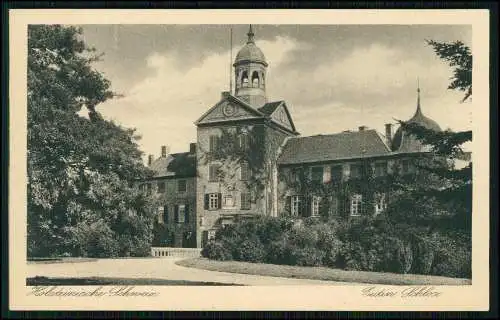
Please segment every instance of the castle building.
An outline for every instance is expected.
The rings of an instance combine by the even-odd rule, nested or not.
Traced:
[[[253,30],[250,26],[246,43],[237,54],[234,63],[235,92],[222,92],[219,101],[196,120],[197,142],[191,144],[187,153],[168,154],[166,146],[162,146],[161,156],[156,159],[149,155],[148,164],[155,174],[152,178],[141,183],[143,190],[157,194],[161,204],[158,208],[158,218],[154,228],[166,230],[154,240],[153,246],[200,247],[215,235],[215,231],[239,219],[250,219],[258,215],[309,217],[324,215],[341,215],[354,218],[366,214],[380,214],[388,204],[384,190],[367,195],[360,184],[354,184],[348,194],[340,192],[346,181],[354,181],[362,177],[368,167],[375,177],[383,177],[397,165],[403,173],[412,172],[411,158],[428,151],[418,140],[400,128],[392,135],[392,124],[386,124],[385,135],[361,125],[357,131],[302,137],[297,131],[285,101],[268,101],[266,93],[266,75],[268,64],[264,54],[255,43]],[[441,130],[438,124],[424,115],[420,103],[420,89],[418,89],[417,109],[410,121],[437,131]],[[325,186],[334,186],[327,193]]]

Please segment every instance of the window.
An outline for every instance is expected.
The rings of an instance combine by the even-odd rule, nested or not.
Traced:
[[[302,196],[298,195],[295,195],[291,197],[291,215],[294,216],[302,216],[302,200],[303,202]]]
[[[224,207],[228,207],[230,208],[234,207],[234,199],[232,195],[225,195],[224,198]]]
[[[249,179],[249,172],[248,163],[244,162],[240,164],[240,180],[245,181]]]
[[[402,160],[402,162],[401,169],[402,173],[409,173],[410,169],[410,164],[409,160],[405,159],[406,160]]]
[[[323,181],[323,167],[312,167],[311,170],[311,179],[313,183],[322,183]]]
[[[302,175],[302,169],[300,168],[292,168],[290,171],[290,179],[292,183],[296,183],[301,181]]]
[[[158,181],[157,186],[158,193],[164,193],[165,191],[165,182],[159,182]]]
[[[216,230],[209,230],[208,233],[208,240],[214,239],[216,234]]]
[[[258,71],[254,71],[252,75],[252,83],[253,87],[259,87],[259,76],[257,72]]]
[[[219,193],[211,193],[207,195],[207,209],[210,210],[215,210],[220,208],[220,198]]]
[[[168,224],[169,221],[168,216],[168,205],[165,205],[163,208],[163,222],[166,224]]]
[[[248,87],[248,81],[249,83],[248,75],[247,71],[243,71],[242,76],[241,82],[243,87]]]
[[[219,137],[216,135],[211,135],[209,138],[209,151],[212,152],[216,152],[218,148]]]
[[[149,195],[150,195],[152,191],[152,187],[151,183],[147,183],[146,186],[146,191],[147,189],[146,193]]]
[[[378,177],[385,176],[387,173],[387,163],[385,162],[381,162],[379,163],[375,163],[375,176]]]
[[[317,196],[313,196],[311,200],[311,216],[319,216],[320,214],[320,207],[321,197]]]
[[[359,164],[351,164],[350,167],[350,177],[353,178],[360,178],[362,174],[362,166]]]
[[[220,166],[219,164],[212,164],[210,165],[209,166],[209,181],[211,182],[215,182],[219,180],[218,178]]]
[[[351,198],[350,215],[353,216],[360,216],[362,211],[362,195],[360,194],[355,194],[351,196]]]
[[[177,206],[177,223],[182,223],[186,222],[186,205],[182,204],[181,204]]]
[[[159,207],[158,208],[157,213],[158,223],[164,223],[164,208],[165,207],[161,206]]]
[[[247,210],[251,209],[251,194],[249,193],[241,193],[241,209],[243,210]]]
[[[239,146],[240,150],[244,151],[248,149],[249,145],[249,137],[247,133],[243,133],[241,134],[240,134],[238,138],[239,138]]]
[[[334,182],[339,182],[342,180],[343,174],[343,169],[341,165],[336,165],[331,167],[331,180]]]
[[[178,180],[177,187],[178,185],[178,192],[186,192],[187,188],[187,181],[185,180]]]
[[[385,194],[381,193],[382,194],[377,193],[374,197],[375,208],[375,215],[377,215],[383,212],[387,207],[386,198]]]

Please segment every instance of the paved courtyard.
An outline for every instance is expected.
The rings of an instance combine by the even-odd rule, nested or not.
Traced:
[[[171,257],[166,258],[149,258],[127,259],[100,259],[95,261],[68,263],[34,263],[28,264],[28,277],[42,276],[49,277],[56,277],[60,278],[65,277],[105,277],[128,278],[149,278],[160,279],[211,282],[246,285],[354,285],[357,283],[297,279],[241,274],[211,271],[185,267],[174,264],[175,262],[184,258]]]

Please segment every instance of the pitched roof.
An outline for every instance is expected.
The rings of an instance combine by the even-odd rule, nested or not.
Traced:
[[[271,102],[267,103],[263,106],[258,109],[261,112],[267,115],[271,115],[278,107],[280,105],[284,102],[282,101],[278,101],[274,102]]]
[[[194,154],[187,152],[182,153],[177,153],[168,155],[165,157],[160,157],[153,161],[150,168],[154,173],[153,177],[196,177],[196,158]]]
[[[194,122],[196,126],[197,125],[203,122],[206,117],[215,109],[220,106],[220,105],[226,101],[229,101],[236,104],[240,106],[246,110],[252,113],[257,117],[263,117],[266,115],[257,109],[254,108],[249,104],[242,100],[237,97],[236,97],[231,94],[227,93],[222,99],[213,106],[210,108],[200,117]],[[215,122],[219,122],[218,119],[217,121],[213,121]],[[210,122],[212,121],[207,121]]]
[[[328,135],[320,135],[304,137],[292,137],[286,143],[278,159],[278,164],[295,164],[312,162],[329,161],[345,159],[367,157],[385,155],[389,155],[391,152],[383,140],[375,130],[363,130],[365,131],[345,132]]]

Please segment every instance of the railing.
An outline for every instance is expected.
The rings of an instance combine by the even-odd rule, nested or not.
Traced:
[[[201,248],[186,248],[164,247],[152,247],[151,250],[151,256],[154,257],[161,257],[159,258],[168,257],[200,257],[201,255]]]

